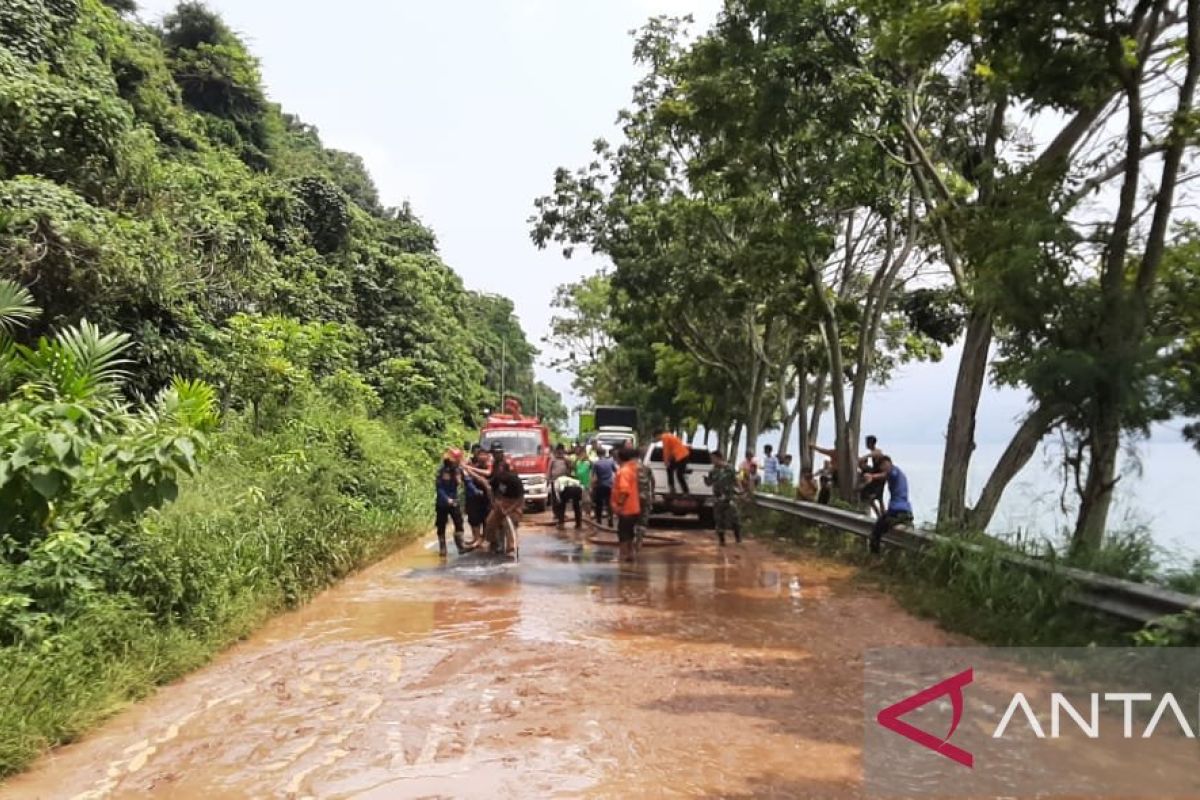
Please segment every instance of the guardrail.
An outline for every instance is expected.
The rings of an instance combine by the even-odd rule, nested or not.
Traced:
[[[1016,568],[1039,572],[1053,572],[1068,579],[1074,587],[1069,597],[1070,601],[1083,607],[1144,625],[1164,617],[1189,611],[1200,612],[1200,598],[1165,588],[1115,578],[1079,569],[1050,563],[1017,554],[1006,554],[1001,557]],[[765,494],[755,494],[752,501],[759,507],[864,538],[869,537],[874,525],[873,518],[838,508]],[[950,538],[938,534],[898,525],[884,537],[884,542],[911,551],[917,551]],[[978,545],[959,543],[970,551],[983,551]]]

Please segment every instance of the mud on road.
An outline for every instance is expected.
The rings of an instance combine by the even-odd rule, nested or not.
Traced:
[[[718,549],[709,531],[678,531],[686,545],[647,550],[636,567],[613,564],[613,552],[529,519],[523,531],[521,563],[512,564],[474,553],[440,562],[427,539],[354,576],[298,611],[281,616],[198,672],[158,692],[75,745],[60,749],[0,788],[1,798],[178,798],[641,797],[861,797],[862,652],[871,646],[947,644],[949,635],[904,613],[892,600],[856,582],[850,568],[814,557],[781,559],[756,542]]]

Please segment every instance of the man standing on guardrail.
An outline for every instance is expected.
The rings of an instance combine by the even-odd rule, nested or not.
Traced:
[[[867,481],[886,481],[889,497],[888,505],[885,512],[876,522],[870,538],[870,552],[879,554],[881,539],[895,525],[910,523],[913,519],[912,507],[908,497],[908,481],[906,475],[894,464],[889,456],[882,455],[876,461],[878,472],[868,473],[864,476]]]

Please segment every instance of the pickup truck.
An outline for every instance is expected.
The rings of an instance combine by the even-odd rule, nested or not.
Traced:
[[[691,446],[691,455],[686,470],[686,476],[689,493],[670,495],[661,443],[654,443],[647,450],[644,461],[652,470],[654,481],[654,499],[653,512],[658,513],[668,513],[680,516],[695,514],[705,521],[711,520],[713,510],[713,489],[706,484],[704,479],[712,469],[711,453],[706,447]]]

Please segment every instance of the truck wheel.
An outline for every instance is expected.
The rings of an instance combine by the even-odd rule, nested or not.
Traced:
[[[699,513],[699,518],[702,525],[710,528],[715,526],[715,516],[713,508],[710,506],[704,506]]]
[[[534,513],[543,513],[547,508],[547,503],[543,501],[539,501],[531,504],[531,508]]]

